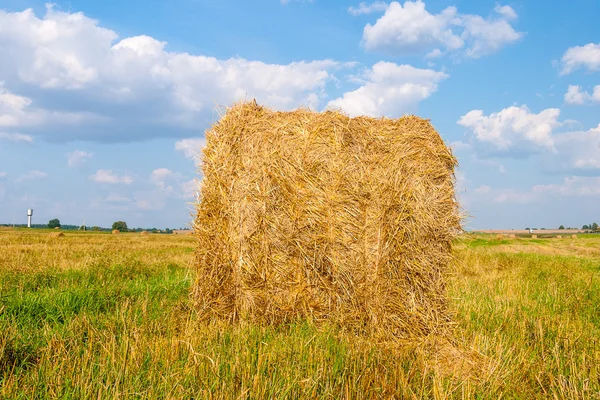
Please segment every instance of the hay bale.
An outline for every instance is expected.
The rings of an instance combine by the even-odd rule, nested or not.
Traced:
[[[577,239],[578,237],[578,235],[574,234],[570,237],[572,237],[572,239]]]
[[[142,231],[141,230],[140,235],[145,236],[149,235],[149,232],[147,231]]]
[[[226,115],[207,132],[202,167],[201,197],[194,226],[199,241],[196,253],[197,276],[194,292],[200,314],[205,317],[273,323],[284,323],[301,317],[317,321],[332,321],[349,330],[389,338],[413,338],[444,331],[450,322],[443,274],[451,257],[451,243],[460,228],[461,218],[454,194],[454,171],[457,161],[429,121],[412,116],[397,119],[352,118],[337,112],[316,113],[308,110],[277,113],[251,102],[228,109]]]
[[[511,234],[510,233],[509,238],[516,238],[516,234]]]
[[[52,229],[56,230],[60,230],[62,228],[58,227],[56,227]]]
[[[112,234],[115,235],[122,233],[118,230],[112,230]]]
[[[64,237],[65,236],[64,233],[60,232],[51,232],[49,235],[49,237],[56,238],[60,237]]]
[[[536,235],[531,235],[532,240],[533,239],[537,239],[539,237]]]

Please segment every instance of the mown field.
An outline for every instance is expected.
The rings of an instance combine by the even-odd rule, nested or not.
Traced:
[[[195,274],[189,264],[196,246],[192,236],[83,233],[67,232],[64,238],[49,238],[49,231],[0,230],[0,398],[66,398],[70,399],[137,398],[265,399],[326,398],[366,399],[377,398],[467,398],[495,399],[600,398],[600,237],[582,235],[577,239],[501,239],[486,235],[465,236],[456,241],[454,262],[447,282],[456,324],[454,332],[456,351],[409,348],[397,350],[353,338],[334,327],[315,327],[305,322],[277,327],[208,325],[197,321],[188,296]]]

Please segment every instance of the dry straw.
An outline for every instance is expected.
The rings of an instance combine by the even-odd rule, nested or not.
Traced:
[[[52,232],[48,235],[53,238],[63,237],[65,236],[64,233],[60,232]]]
[[[203,179],[194,230],[199,240],[196,259],[198,273],[194,296],[203,317],[271,323],[283,323],[304,317],[316,322],[331,321],[351,331],[387,338],[405,339],[443,333],[450,321],[443,275],[451,258],[451,242],[460,230],[460,216],[454,193],[456,159],[427,119],[410,116],[395,120],[360,117],[352,119],[338,112],[317,113],[303,109],[291,112],[275,112],[252,103],[235,104],[206,134],[207,142],[202,159]]]
[[[118,230],[113,230],[112,233],[114,235],[122,233]]]
[[[142,231],[141,230],[140,235],[145,236],[149,235],[149,232],[147,231]]]

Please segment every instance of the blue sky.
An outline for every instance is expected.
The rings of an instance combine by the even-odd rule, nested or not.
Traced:
[[[429,118],[459,159],[456,191],[468,215],[468,228],[579,227],[600,219],[600,34],[597,28],[600,3],[594,0],[566,2],[531,0],[501,2],[453,0],[390,2],[315,0],[214,1],[202,0],[58,1],[51,5],[35,0],[0,0],[0,223],[26,222],[26,208],[35,208],[34,222],[44,223],[55,217],[65,223],[110,226],[114,220],[126,220],[130,226],[174,228],[189,225],[198,174],[195,155],[203,144],[204,131],[219,117],[215,109],[241,99],[256,98],[259,103],[284,111],[305,105],[317,110],[337,107],[352,115],[397,117],[409,113]]]

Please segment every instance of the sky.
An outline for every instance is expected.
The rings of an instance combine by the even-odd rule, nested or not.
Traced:
[[[197,157],[204,143],[204,132],[219,119],[220,110],[236,101],[256,99],[260,104],[283,111],[303,106],[317,110],[340,109],[348,114],[395,118],[411,113],[429,119],[458,159],[457,192],[469,229],[521,229],[532,227],[580,226],[600,220],[600,34],[597,26],[600,4],[597,0],[575,0],[570,2],[461,0],[370,2],[326,0],[259,0],[255,1],[211,0],[76,0],[47,3],[34,0],[0,0],[0,223],[26,223],[26,209],[34,208],[34,223],[43,223],[58,217],[62,223],[110,226],[116,220],[125,220],[130,227],[189,227],[201,172]]]

